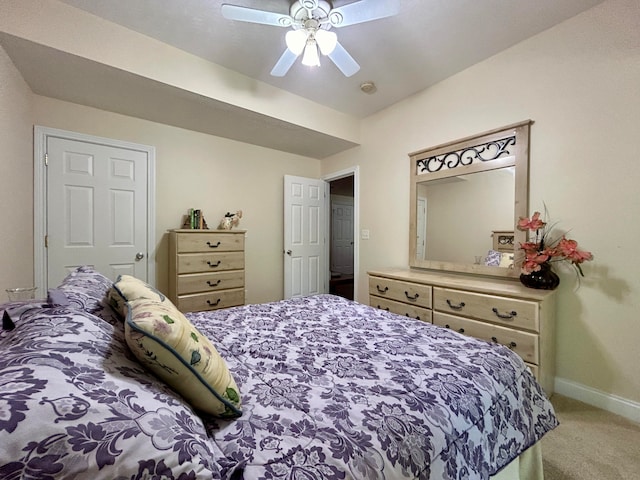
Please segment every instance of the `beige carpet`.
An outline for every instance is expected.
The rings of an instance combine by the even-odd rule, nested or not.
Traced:
[[[551,400],[561,425],[542,439],[542,449],[545,480],[640,480],[640,425],[621,417],[569,398],[553,395]]]

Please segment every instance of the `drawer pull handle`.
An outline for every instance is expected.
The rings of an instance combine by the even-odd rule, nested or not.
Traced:
[[[465,329],[463,328],[459,328],[458,331],[460,333],[464,333],[465,331]],[[449,329],[451,328],[449,324],[445,324],[445,328]]]
[[[377,305],[378,310],[379,309],[386,310],[387,312],[391,311],[389,309],[389,307],[386,307],[384,308],[379,305]]]
[[[517,343],[513,341],[506,345],[509,349],[512,349],[516,347],[517,345]],[[498,343],[498,341],[497,337],[493,336],[495,337],[491,337],[491,339],[494,343]]]
[[[218,305],[219,304],[221,299],[219,298],[215,301],[217,302],[212,302],[209,300],[207,300],[207,304],[210,306],[214,307]]]
[[[465,305],[465,303],[463,302],[459,302],[461,303],[455,305],[448,299],[447,298],[446,302],[450,308],[454,309],[455,310],[461,310]]]
[[[216,248],[220,246],[221,244],[221,243],[219,240],[215,245],[211,244],[208,240],[206,243],[210,248]]]
[[[388,287],[384,287],[384,289],[383,289],[378,285],[376,285],[377,291],[380,293],[386,293],[388,291]]]
[[[517,312],[516,311],[512,311],[508,313],[504,314],[501,314],[495,306],[492,310],[498,318],[505,319],[511,319],[517,316]]]
[[[215,268],[219,266],[221,262],[221,260],[219,260],[214,264],[208,260],[207,263],[211,268]]]
[[[414,318],[418,320],[420,320],[420,316],[418,315],[414,317],[410,317],[412,316],[408,313],[405,313],[405,316],[410,318]]]
[[[417,292],[414,296],[410,296],[407,291],[404,291],[405,295],[408,300],[417,300],[419,298],[419,294]]]
[[[221,282],[221,280],[219,279],[214,283],[213,283],[210,281],[205,282],[211,287],[215,287],[219,285]]]

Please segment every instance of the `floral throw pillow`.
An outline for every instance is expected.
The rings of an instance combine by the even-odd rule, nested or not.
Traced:
[[[115,311],[121,314],[124,319],[127,315],[127,302],[133,300],[140,298],[154,299],[160,302],[167,300],[164,294],[145,282],[135,277],[128,275],[120,275],[108,293],[109,303]]]
[[[126,341],[133,353],[144,366],[179,393],[195,408],[219,417],[237,417],[241,415],[241,401],[237,385],[225,362],[209,339],[205,336],[168,300],[162,301],[158,299],[140,298],[128,301],[128,312],[125,324],[125,335]]]

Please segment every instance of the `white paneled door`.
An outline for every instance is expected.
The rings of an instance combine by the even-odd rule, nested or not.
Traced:
[[[46,154],[47,158],[46,177],[46,280],[49,288],[59,284],[69,271],[80,265],[89,265],[113,280],[120,274],[130,274],[148,282],[149,266],[148,238],[149,218],[149,152],[142,150],[55,136],[46,136]]]
[[[326,197],[327,183],[321,180],[286,175],[284,179],[284,298],[299,297],[328,292],[327,277],[328,267],[326,245]]]
[[[354,209],[353,205],[342,201],[332,200],[331,237],[331,272],[340,273],[350,275],[354,274]]]

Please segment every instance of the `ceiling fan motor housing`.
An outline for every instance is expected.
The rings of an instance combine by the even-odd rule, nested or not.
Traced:
[[[304,8],[312,10],[318,7],[318,1],[316,0],[302,0],[299,2]]]
[[[327,19],[332,8],[330,2],[323,0],[298,0],[293,3],[290,8],[290,15],[294,20],[295,23],[302,24],[311,17],[318,20],[323,20]]]

